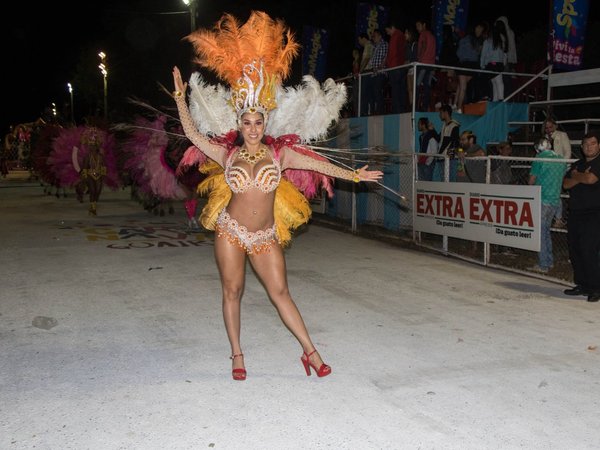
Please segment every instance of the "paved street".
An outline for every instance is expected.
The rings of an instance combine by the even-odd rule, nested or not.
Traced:
[[[14,179],[0,180],[0,271],[0,449],[518,449],[597,449],[600,445],[600,305],[562,295],[564,286],[362,238],[313,224],[298,234],[287,252],[289,286],[316,344],[333,373],[328,378],[306,377],[300,362],[301,348],[283,325],[249,266],[243,302],[242,336],[248,379],[244,382],[231,381],[229,351],[220,308],[220,284],[213,258],[212,234],[187,231],[183,205],[175,204],[175,214],[152,215],[131,199],[128,190],[103,192],[95,218],[69,192],[66,199],[44,194],[38,182]]]

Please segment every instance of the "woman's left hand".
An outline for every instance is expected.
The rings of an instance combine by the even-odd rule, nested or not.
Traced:
[[[368,171],[368,164],[358,169],[356,173],[360,181],[376,181],[380,180],[383,176],[383,172],[378,170]]]

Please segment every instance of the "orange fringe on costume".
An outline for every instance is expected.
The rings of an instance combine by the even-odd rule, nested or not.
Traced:
[[[309,221],[312,213],[309,202],[291,182],[282,177],[279,185],[275,193],[274,216],[278,243],[285,248],[291,241],[293,231]],[[198,187],[198,193],[202,195],[208,194],[208,201],[202,211],[200,218],[201,223],[207,229],[214,231],[218,215],[227,205],[231,199],[232,193],[225,180],[224,172],[221,166],[211,161],[201,166],[200,171],[209,175]]]

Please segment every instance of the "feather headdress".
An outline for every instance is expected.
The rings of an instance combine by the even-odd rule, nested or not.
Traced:
[[[212,70],[230,86],[231,92],[230,100],[237,113],[238,118],[246,112],[261,112],[265,116],[277,106],[276,100],[277,88],[290,73],[291,62],[298,53],[299,47],[290,31],[281,20],[274,20],[264,12],[253,11],[245,24],[241,25],[233,15],[226,14],[218,21],[213,30],[198,30],[186,37],[192,44],[197,54],[196,63]]]

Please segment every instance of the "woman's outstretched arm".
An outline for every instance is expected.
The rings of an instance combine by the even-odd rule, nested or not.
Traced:
[[[377,181],[382,178],[383,172],[377,170],[371,171],[368,170],[368,165],[363,166],[355,170],[346,169],[325,161],[318,160],[309,156],[301,154],[286,146],[282,148],[282,166],[283,170],[288,169],[296,169],[316,171],[322,174],[355,182],[366,181]]]
[[[181,74],[178,68],[174,66],[173,75],[175,90],[173,94],[178,110],[182,126],[186,136],[199,149],[208,157],[224,167],[227,153],[226,149],[220,145],[212,144],[207,137],[198,131],[191,116],[186,100],[186,94],[187,83],[182,82]]]

